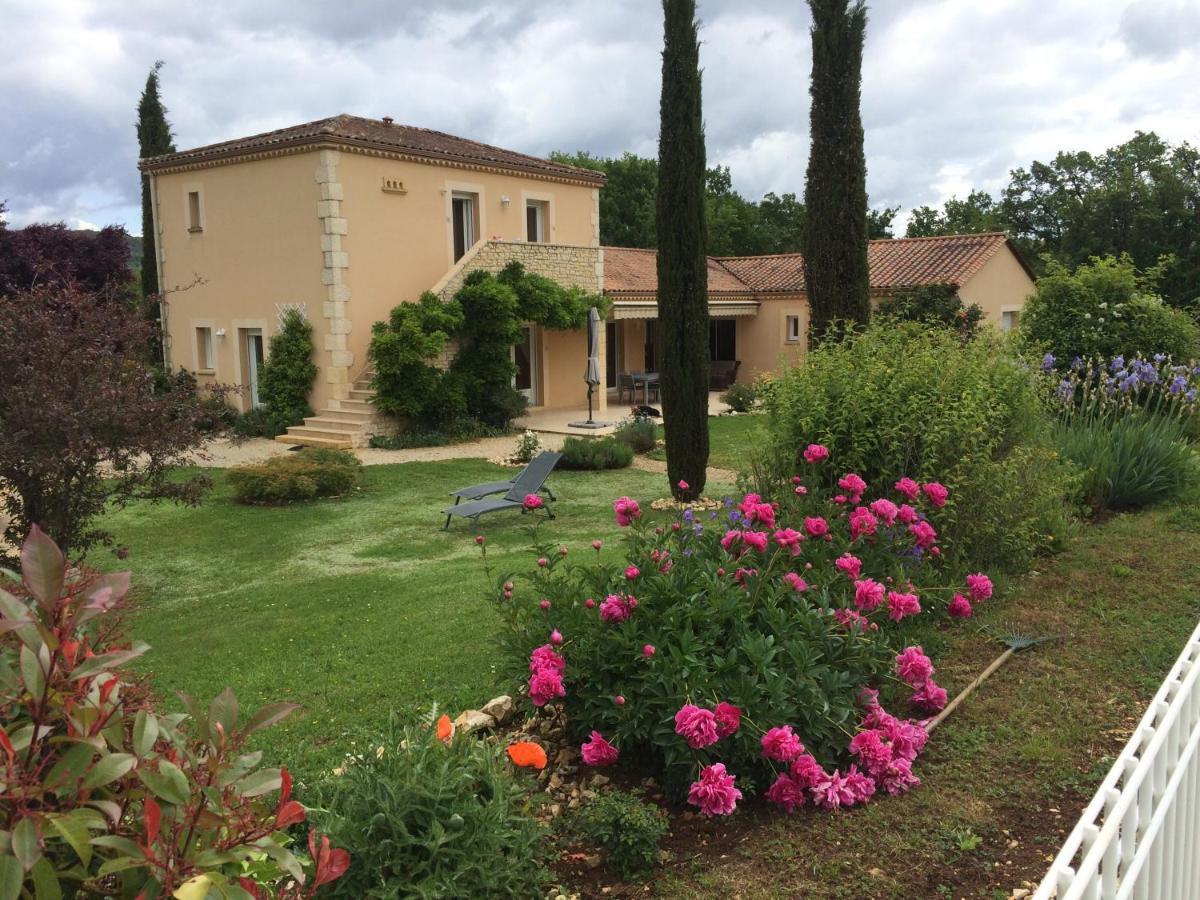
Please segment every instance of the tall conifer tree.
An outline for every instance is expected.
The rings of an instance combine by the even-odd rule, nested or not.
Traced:
[[[664,0],[664,41],[660,111],[659,172],[656,204],[659,362],[668,472],[672,492],[677,499],[695,499],[704,488],[708,455],[709,316],[707,299],[706,218],[705,188],[706,158],[702,115],[698,41],[694,0]]]
[[[811,149],[806,176],[805,199],[807,222],[803,251],[807,292],[811,310],[810,341],[819,341],[837,320],[847,326],[866,322],[870,314],[867,253],[868,233],[864,136],[860,108],[862,58],[867,16],[864,0],[808,0],[813,18],[810,132]]]
[[[175,152],[173,139],[159,92],[159,71],[163,65],[163,61],[157,61],[148,75],[145,87],[138,104],[138,123],[136,127],[139,146],[139,158],[145,158]],[[156,258],[156,237],[154,233],[152,209],[148,174],[142,174],[142,233],[143,245],[141,275],[143,296],[149,300],[159,292]]]

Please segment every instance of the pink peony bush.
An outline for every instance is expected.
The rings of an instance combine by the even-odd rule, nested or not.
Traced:
[[[936,516],[950,496],[942,484],[904,478],[889,485],[871,485],[854,472],[830,474],[836,460],[815,444],[782,503],[750,493],[718,510],[650,520],[628,496],[614,502],[614,520],[626,532],[621,560],[577,563],[547,546],[536,546],[529,576],[497,575],[495,597],[506,623],[506,643],[532,706],[563,705],[587,766],[608,766],[619,758],[649,765],[676,799],[689,802],[705,815],[729,815],[743,797],[758,794],[788,813],[806,805],[837,810],[910,790],[920,782],[912,769],[927,737],[921,722],[902,713],[924,717],[944,708],[947,697],[923,648],[903,639],[911,624],[934,617],[963,618],[992,594],[992,583],[980,572],[961,580],[942,572]],[[887,685],[891,711],[880,704],[878,688]]]

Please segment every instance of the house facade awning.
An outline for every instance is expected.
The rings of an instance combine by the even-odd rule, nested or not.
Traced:
[[[644,319],[658,319],[657,303],[654,299],[638,300],[630,300],[614,299],[612,309],[612,319],[617,320]],[[709,316],[718,317],[736,317],[757,315],[760,303],[754,300],[709,300]]]

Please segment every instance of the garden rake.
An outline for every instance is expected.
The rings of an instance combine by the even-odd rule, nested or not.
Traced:
[[[944,720],[978,687],[1016,653],[1030,649],[1040,644],[1065,638],[1065,634],[1046,636],[1036,636],[1024,633],[1014,626],[1010,624],[999,627],[983,626],[980,630],[1006,645],[1007,649],[953,699],[936,717],[926,724],[926,731],[931,732]]]

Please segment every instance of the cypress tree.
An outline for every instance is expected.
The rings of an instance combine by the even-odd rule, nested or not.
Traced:
[[[674,497],[688,500],[699,496],[704,487],[708,457],[709,314],[707,300],[707,236],[705,190],[706,158],[702,116],[698,42],[694,0],[664,0],[664,41],[660,111],[659,172],[656,203],[659,360],[668,475]]]
[[[864,0],[808,0],[813,17],[810,132],[811,150],[806,174],[805,201],[807,221],[803,250],[806,286],[811,310],[810,342],[818,341],[837,321],[848,327],[868,321],[870,314],[869,290],[866,167],[860,106],[862,58],[867,15]]]
[[[145,158],[175,152],[172,136],[159,92],[159,71],[164,63],[160,60],[155,63],[148,75],[145,87],[138,104],[138,123],[136,128],[139,145],[139,158]],[[143,247],[141,271],[141,281],[143,296],[149,303],[159,291],[156,258],[156,237],[154,233],[152,208],[148,174],[142,174],[142,229]]]

